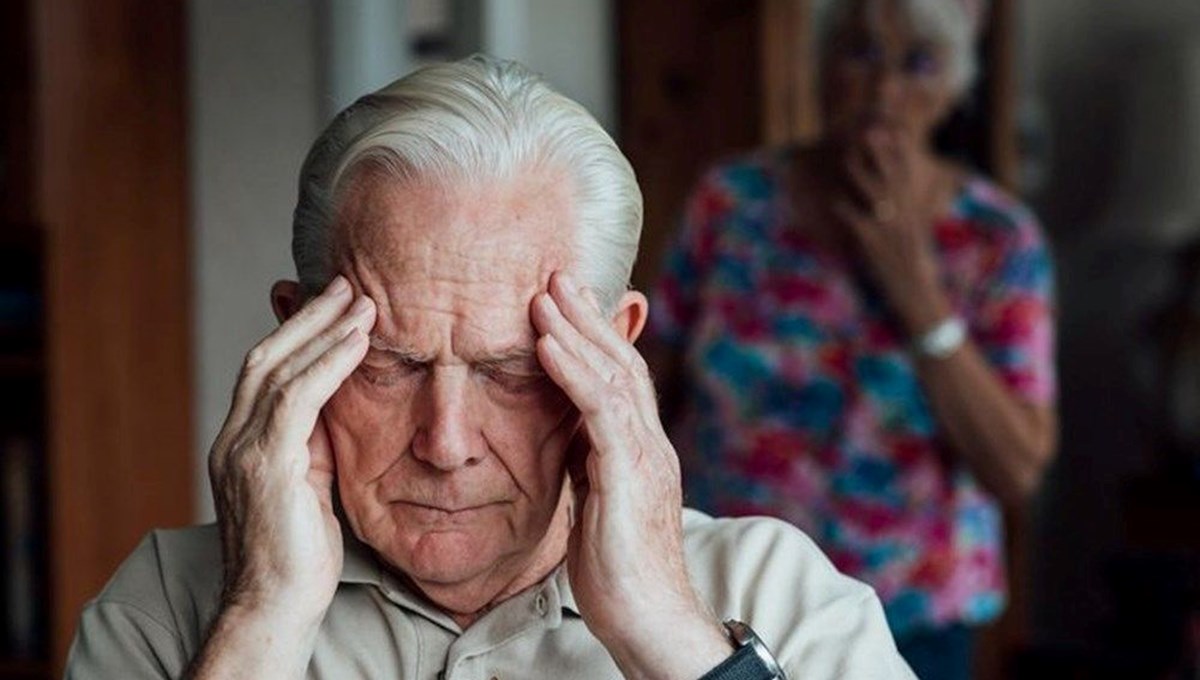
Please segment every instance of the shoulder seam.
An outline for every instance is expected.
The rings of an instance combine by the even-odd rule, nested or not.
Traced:
[[[174,629],[159,620],[140,606],[136,604],[122,600],[106,599],[102,599],[98,598],[88,603],[85,607],[85,611],[89,609],[95,609],[103,606],[110,605],[130,610],[137,613],[169,634],[174,639],[178,642],[182,643],[182,636]]]
[[[168,594],[168,590],[166,580],[166,570],[164,567],[162,559],[162,552],[160,549],[160,538],[158,530],[153,530],[151,534],[154,546],[155,563],[158,571],[158,582],[164,602],[173,622],[177,627],[180,625],[179,616]]]

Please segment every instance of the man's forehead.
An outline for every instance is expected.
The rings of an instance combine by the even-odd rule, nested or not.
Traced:
[[[399,182],[373,174],[357,180],[343,202],[337,223],[345,254],[358,261],[368,261],[381,275],[411,279],[460,279],[477,282],[509,278],[515,273],[534,274],[536,269],[560,268],[569,264],[569,239],[574,230],[571,200],[563,182],[535,174],[475,183]]]
[[[450,328],[454,354],[482,359],[512,357],[532,350],[536,337],[528,317],[528,302],[545,287],[552,272],[569,266],[571,250],[566,237],[572,232],[570,203],[561,185],[550,187],[534,178],[470,187],[426,183],[406,186],[384,183],[355,192],[340,218],[344,232],[342,267],[366,294],[374,298],[381,311],[372,344],[416,355],[433,350]]]

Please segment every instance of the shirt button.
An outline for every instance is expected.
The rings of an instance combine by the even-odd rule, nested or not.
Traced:
[[[547,600],[544,594],[538,594],[535,599],[535,608],[540,615],[545,615],[547,608]],[[494,677],[492,680],[496,680]]]

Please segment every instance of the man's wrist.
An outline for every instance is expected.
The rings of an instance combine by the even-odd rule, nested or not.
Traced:
[[[287,679],[303,677],[315,648],[321,620],[292,615],[282,610],[227,603],[214,621],[202,650],[188,673],[189,680],[207,680],[211,678],[250,677],[264,679]]]
[[[676,620],[648,626],[641,625],[624,628],[619,639],[603,642],[626,678],[697,680],[726,659],[735,652],[734,644],[723,627],[713,616],[707,615],[690,617],[685,621]],[[631,616],[631,622],[648,623],[646,620]]]

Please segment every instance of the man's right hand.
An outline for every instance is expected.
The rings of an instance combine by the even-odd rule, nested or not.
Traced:
[[[360,363],[368,348],[367,335],[374,323],[377,309],[367,296],[355,298],[348,282],[340,276],[248,353],[238,381],[230,413],[210,452],[209,465],[222,543],[225,578],[223,607],[202,653],[193,668],[193,677],[230,677],[266,668],[304,672],[318,626],[335,593],[343,559],[341,530],[333,511],[334,460],[320,416],[322,407]],[[279,657],[292,657],[294,665]]]

